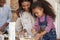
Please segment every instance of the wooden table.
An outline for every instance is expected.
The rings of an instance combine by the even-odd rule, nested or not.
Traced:
[[[34,38],[20,38],[20,40],[34,40]]]

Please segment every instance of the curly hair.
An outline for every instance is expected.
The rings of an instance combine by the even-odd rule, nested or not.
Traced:
[[[33,3],[31,8],[33,9],[37,7],[40,7],[44,9],[44,13],[47,15],[49,15],[54,21],[56,16],[55,14],[53,8],[50,3],[44,0],[40,0],[38,1],[37,1]]]

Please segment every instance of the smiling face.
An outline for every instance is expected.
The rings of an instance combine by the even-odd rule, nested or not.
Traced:
[[[22,7],[25,11],[29,11],[30,6],[30,2],[28,1],[24,1],[26,2],[22,2]]]
[[[40,17],[44,14],[44,12],[43,8],[37,7],[33,9],[33,12],[35,16]]]
[[[6,1],[7,0],[0,0],[0,7],[3,7]]]

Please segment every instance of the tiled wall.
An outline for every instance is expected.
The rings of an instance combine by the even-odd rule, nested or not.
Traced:
[[[15,11],[19,8],[18,4],[18,0],[10,0],[10,2],[11,10]],[[16,21],[17,17],[16,13],[14,12],[12,12],[12,17],[13,21]]]
[[[10,6],[11,8],[11,12],[12,10],[15,11],[19,8],[18,4],[18,0],[6,0],[6,5]],[[16,21],[17,17],[16,12],[12,12],[12,20],[15,21]]]
[[[10,5],[13,10],[19,9],[18,8],[18,0],[10,0]]]

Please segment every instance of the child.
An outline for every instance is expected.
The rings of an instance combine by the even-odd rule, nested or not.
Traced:
[[[56,40],[56,32],[55,28],[54,23],[53,23],[55,19],[55,15],[53,11],[52,7],[49,3],[49,6],[47,3],[49,2],[41,0],[39,3],[38,1],[33,3],[32,5],[32,9],[35,17],[36,17],[36,21],[35,25],[33,29],[35,29],[37,32],[38,30],[38,32],[35,37],[35,40],[39,40],[42,36],[42,40]],[[34,33],[34,30],[31,31]]]
[[[29,35],[33,34],[31,33],[31,30],[34,24],[34,19],[33,16],[31,15],[31,9],[30,6],[31,6],[31,2],[32,2],[32,0],[19,0],[19,5],[20,5],[21,9],[20,9],[20,18],[17,19],[16,24],[18,25],[19,24],[19,26],[16,26],[16,29],[18,29],[20,27],[21,28],[23,27],[23,30],[22,29],[20,30],[20,33],[18,33],[23,35],[26,31]],[[20,24],[22,24],[20,25]],[[17,31],[17,30],[16,30]],[[22,30],[22,31],[21,30]],[[18,31],[19,32],[19,31]]]
[[[9,22],[11,19],[11,12],[10,7],[9,7],[6,5],[5,4],[6,0],[0,0],[0,31],[4,33],[6,32],[7,33],[8,30],[6,29],[9,29],[7,27],[9,23]],[[7,31],[6,31],[6,30],[7,30]]]

